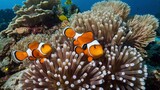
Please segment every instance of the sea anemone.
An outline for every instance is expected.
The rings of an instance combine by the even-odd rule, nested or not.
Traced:
[[[34,90],[38,89],[51,90],[56,90],[61,89],[61,90],[65,89],[69,90],[73,90],[92,89],[98,89],[103,88],[98,86],[98,85],[102,84],[104,81],[103,77],[106,75],[105,66],[102,65],[99,61],[100,67],[96,67],[97,63],[93,61],[94,62],[87,63],[81,60],[83,56],[83,53],[79,54],[79,55],[75,53],[76,52],[70,50],[69,46],[68,46],[65,44],[61,45],[63,46],[58,46],[55,53],[53,53],[49,59],[45,59],[44,63],[41,64],[38,60],[31,65],[31,69],[29,70],[25,73],[24,74],[21,80],[22,84],[23,82],[23,87],[21,88],[28,90],[32,89]]]
[[[157,19],[152,15],[148,15],[150,14],[146,15],[136,15],[132,18],[127,21],[127,26],[129,26],[132,33],[131,34],[127,34],[126,36],[127,38],[125,42],[125,44],[136,48],[143,54],[147,53],[146,52],[144,49],[144,47],[146,47],[150,42],[154,41],[156,34],[155,30],[159,27],[159,24]],[[140,22],[142,23],[139,23]]]
[[[105,1],[101,1],[103,2],[98,2],[93,5],[92,10],[98,12],[98,11],[107,12],[112,12],[117,15],[124,19],[127,17],[130,11],[130,6],[126,3],[119,1],[111,1],[107,2]]]
[[[106,47],[105,50],[105,57],[103,61],[102,61],[105,66],[106,66],[106,70],[107,74],[104,78],[105,82],[103,85],[104,89],[107,90],[113,89],[120,90],[136,90],[140,89],[144,90],[145,88],[145,78],[146,78],[148,74],[147,73],[147,66],[142,64],[143,59],[141,55],[136,49],[129,46],[123,46],[125,47],[118,46],[114,45],[116,46],[111,46],[111,48]]]

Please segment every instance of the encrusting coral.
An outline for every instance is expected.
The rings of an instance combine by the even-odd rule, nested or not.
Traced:
[[[129,13],[130,9],[128,5],[122,2],[118,1],[103,1],[93,5],[92,11],[88,11],[81,13],[75,14],[70,20],[70,27],[74,29],[76,32],[83,33],[89,31],[93,32],[94,39],[98,40],[103,47],[104,52],[103,56],[91,62],[87,62],[87,57],[82,53],[77,55],[74,50],[75,46],[73,44],[73,40],[66,37],[63,34],[61,30],[57,30],[57,32],[51,35],[49,40],[43,39],[52,44],[53,52],[49,57],[45,59],[44,63],[40,63],[39,61],[31,62],[30,66],[28,71],[23,74],[21,81],[22,85],[22,89],[30,90],[31,89],[43,89],[47,90],[54,89],[61,89],[76,90],[78,89],[83,90],[87,89],[114,90],[145,90],[145,80],[148,74],[147,71],[147,66],[143,64],[143,53],[146,51],[140,51],[147,45],[152,41],[155,36],[155,30],[158,26],[158,21],[154,16],[150,15],[137,15],[131,19],[127,17]],[[26,39],[27,41],[27,38],[21,40],[21,42]],[[22,50],[21,48],[17,47],[17,49]],[[24,43],[21,43],[23,47]]]

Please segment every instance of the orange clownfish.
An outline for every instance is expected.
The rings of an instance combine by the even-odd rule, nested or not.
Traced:
[[[75,32],[72,28],[68,27],[66,27],[63,32],[63,34],[69,38],[73,38],[74,40],[74,42],[73,42],[76,47],[75,49],[76,53],[83,53],[88,56],[88,61],[90,62],[94,59],[96,59],[102,56],[103,54],[103,49],[99,42],[93,38],[93,33],[91,32],[87,32],[80,34]]]
[[[29,44],[28,43],[28,47],[27,51],[17,51],[17,50],[12,52],[12,56],[13,56],[15,62],[19,62],[25,60],[27,58],[32,61],[35,60],[39,59],[41,63],[43,63],[45,58],[46,58],[51,54],[52,50],[52,49],[51,45],[47,43],[41,43],[43,42],[40,43],[35,41],[33,42]]]

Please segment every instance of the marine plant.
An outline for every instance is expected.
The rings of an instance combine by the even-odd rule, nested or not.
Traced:
[[[22,89],[30,90],[31,89],[43,89],[47,90],[54,89],[66,89],[73,90],[82,89],[87,89],[116,90],[114,89],[121,90],[145,90],[145,80],[148,74],[147,71],[147,66],[143,64],[145,53],[144,47],[146,47],[150,42],[154,40],[155,34],[155,29],[157,29],[159,24],[157,19],[152,15],[137,15],[132,18],[127,18],[130,10],[130,8],[126,3],[119,1],[102,1],[94,4],[91,10],[81,13],[76,14],[70,18],[71,25],[69,26],[79,33],[83,33],[89,31],[90,31],[94,34],[94,38],[99,41],[102,46],[103,46],[104,54],[103,56],[91,62],[87,62],[87,57],[82,53],[77,55],[74,50],[75,46],[73,44],[73,40],[68,38],[63,35],[62,30],[58,30],[56,33],[51,35],[50,39],[45,41],[52,43],[53,53],[46,59],[44,63],[40,63],[38,60],[30,63],[29,70],[23,74],[19,84],[22,84]],[[21,40],[18,42],[24,42],[27,38]],[[19,44],[19,45],[24,47],[24,44]],[[18,49],[21,50],[21,48]]]

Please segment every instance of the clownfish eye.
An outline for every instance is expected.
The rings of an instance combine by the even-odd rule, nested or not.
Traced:
[[[82,47],[83,50],[87,49],[87,44],[84,44]]]

